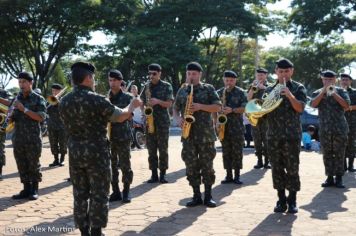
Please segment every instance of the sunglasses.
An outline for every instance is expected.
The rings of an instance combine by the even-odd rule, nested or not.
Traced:
[[[148,72],[149,75],[151,75],[155,76],[159,73],[155,72]]]

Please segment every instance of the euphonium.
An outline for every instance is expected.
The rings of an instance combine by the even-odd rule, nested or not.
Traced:
[[[146,99],[146,106],[144,110],[144,113],[146,117],[146,124],[148,129],[148,133],[152,134],[153,133],[155,132],[154,122],[153,113],[153,108],[149,105],[148,101],[149,102],[151,98],[151,89],[150,82],[148,82],[148,85],[145,91]]]
[[[49,104],[53,106],[58,104],[59,102],[59,98],[63,95],[67,88],[66,86],[65,88],[64,88],[55,96],[51,95],[47,97],[47,100]]]
[[[184,120],[182,130],[182,138],[187,139],[189,136],[192,123],[196,122],[195,121],[195,116],[194,118],[193,113],[190,108],[193,102],[193,84],[190,84],[190,93],[187,98],[184,114]]]
[[[16,101],[17,103],[18,97],[20,95],[17,95],[11,102],[9,107],[8,108],[6,115],[3,122],[1,122],[0,132],[7,133],[12,131],[14,127],[14,122],[11,121],[11,118],[13,113],[15,109]]]
[[[327,92],[327,96],[332,96],[332,95],[335,91],[335,86],[334,85],[330,85],[326,88]]]
[[[225,132],[225,125],[227,122],[227,116],[221,112],[220,112],[217,118],[217,125],[218,133],[218,137],[220,141],[223,141]],[[223,91],[222,102],[222,110],[226,105],[226,90],[227,92],[226,86]]]

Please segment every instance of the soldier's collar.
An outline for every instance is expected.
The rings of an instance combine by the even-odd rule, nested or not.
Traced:
[[[93,92],[93,89],[87,86],[81,85],[76,85],[74,88],[74,89],[79,90],[88,90]]]

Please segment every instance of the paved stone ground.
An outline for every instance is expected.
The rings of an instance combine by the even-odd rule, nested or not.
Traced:
[[[168,173],[169,184],[147,184],[143,182],[150,177],[147,160],[147,150],[132,151],[132,164],[134,172],[134,180],[132,188],[133,201],[129,204],[115,203],[110,205],[109,222],[104,232],[109,235],[252,235],[356,235],[356,184],[355,173],[346,173],[345,182],[347,188],[343,189],[330,188],[324,189],[319,186],[325,178],[321,154],[302,152],[300,170],[302,189],[298,196],[299,211],[298,215],[280,214],[273,214],[273,208],[277,198],[272,186],[270,170],[253,170],[256,159],[252,150],[245,150],[244,165],[241,178],[244,182],[243,186],[219,184],[225,174],[222,165],[221,149],[217,154],[214,164],[217,180],[213,188],[213,195],[218,204],[217,208],[211,209],[201,206],[194,208],[188,208],[184,206],[191,196],[192,192],[185,177],[184,164],[180,157],[181,145],[179,141],[179,136],[171,136],[169,152],[170,156],[170,167]],[[40,185],[40,198],[36,201],[17,201],[11,200],[11,196],[21,190],[11,146],[7,141],[7,165],[4,169],[4,179],[0,184],[0,234],[11,235],[58,235],[62,234],[79,235],[79,230],[73,230],[72,201],[72,189],[70,184],[64,179],[68,177],[68,167],[48,168],[48,164],[53,162],[46,138],[41,161],[43,168],[43,181]]]

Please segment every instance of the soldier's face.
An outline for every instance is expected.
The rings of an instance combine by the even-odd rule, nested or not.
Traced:
[[[257,73],[256,76],[258,81],[263,82],[267,79],[267,74],[265,73]]]
[[[200,81],[201,75],[202,77],[202,72],[197,71],[193,70],[189,70],[191,71],[186,71],[186,82],[188,83],[192,83],[194,85],[198,84]]]
[[[18,79],[19,87],[20,88],[22,92],[29,92],[31,90],[32,86],[32,81],[29,81],[25,79]]]
[[[160,80],[161,72],[155,71],[149,71],[148,74],[150,79],[152,83],[154,83],[158,82],[159,78]]]
[[[276,67],[275,72],[279,81],[282,82],[283,82],[283,78],[284,79],[287,81],[289,81],[293,74],[294,70],[294,68],[288,68],[284,69]]]
[[[322,78],[322,82],[324,87],[326,87],[330,85],[335,85],[336,79],[336,77],[331,78],[323,77]]]
[[[53,89],[52,87],[52,95],[55,96],[62,90],[57,89]]]
[[[352,83],[351,79],[350,79],[347,77],[342,77],[341,80],[341,86],[344,88],[350,87]]]
[[[111,90],[115,91],[119,91],[121,88],[121,86],[122,80],[114,79],[116,78],[109,77],[109,85]]]
[[[233,88],[236,84],[236,78],[228,77],[224,77],[224,84],[227,89],[229,89]]]

